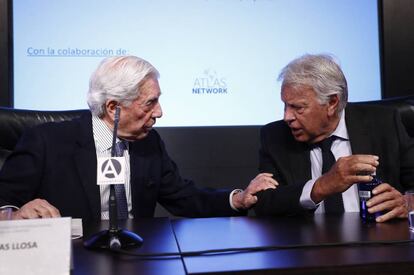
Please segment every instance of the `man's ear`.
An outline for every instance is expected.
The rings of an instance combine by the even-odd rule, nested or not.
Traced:
[[[113,121],[115,117],[115,115],[116,107],[117,107],[119,103],[117,101],[113,100],[108,100],[105,104],[105,110],[108,117]]]
[[[328,114],[329,116],[333,116],[336,115],[339,104],[339,97],[336,93],[335,95],[331,95],[329,98],[328,105]]]

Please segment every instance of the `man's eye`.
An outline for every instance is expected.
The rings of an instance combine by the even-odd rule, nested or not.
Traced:
[[[294,108],[296,112],[301,113],[305,112],[304,111],[304,107],[302,106],[295,106]]]

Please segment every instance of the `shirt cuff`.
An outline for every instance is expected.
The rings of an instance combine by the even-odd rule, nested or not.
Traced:
[[[0,209],[13,208],[13,210],[19,210],[20,208],[16,206],[12,205],[3,205],[5,206],[1,206]]]
[[[236,189],[232,191],[229,196],[229,202],[232,209],[236,211],[239,211],[239,209],[238,209],[233,205],[232,198],[235,194],[242,192],[244,191],[241,189]]]
[[[303,188],[302,193],[300,199],[300,204],[304,209],[313,210],[319,207],[320,203],[318,203],[316,204],[311,198],[311,192],[315,183],[317,179],[312,179],[308,181],[307,181]]]

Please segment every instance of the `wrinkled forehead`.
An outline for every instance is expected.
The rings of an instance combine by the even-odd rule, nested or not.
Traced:
[[[284,101],[290,99],[296,99],[305,98],[316,97],[316,94],[313,88],[309,86],[305,85],[283,85],[281,89],[281,99]]]
[[[158,80],[156,77],[148,77],[140,83],[139,90],[139,94],[138,98],[140,99],[147,98],[153,98],[158,97],[161,95],[161,91]]]

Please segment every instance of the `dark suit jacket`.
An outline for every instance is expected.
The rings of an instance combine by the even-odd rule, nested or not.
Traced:
[[[346,124],[353,154],[378,154],[380,163],[376,173],[382,181],[391,184],[401,192],[414,186],[414,144],[406,132],[397,111],[386,107],[347,104],[345,115]],[[307,212],[300,206],[299,201],[304,184],[311,179],[310,147],[306,144],[298,142],[294,139],[288,126],[284,121],[277,121],[262,127],[261,133],[260,163],[259,168],[261,172],[273,173],[280,186],[275,190],[270,189],[259,193],[259,200],[255,208],[256,215],[289,215]]]
[[[50,123],[41,125],[29,131],[24,135],[16,146],[15,150],[6,161],[0,173],[0,205],[10,204],[20,206],[35,198],[44,198],[59,209],[62,215],[96,220],[100,220],[100,191],[96,182],[97,166],[97,161],[92,129],[91,114],[78,119],[60,123]],[[229,206],[229,191],[217,191],[203,190],[195,187],[192,181],[182,179],[175,164],[168,155],[161,139],[156,131],[152,130],[147,137],[142,140],[130,143],[131,190],[132,196],[132,211],[135,217],[153,217],[157,200],[173,214],[179,216],[195,217],[240,215]]]

